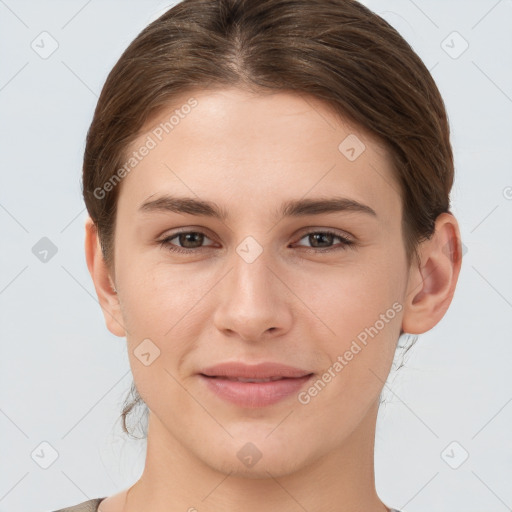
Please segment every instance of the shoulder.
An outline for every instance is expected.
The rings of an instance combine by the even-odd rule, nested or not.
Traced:
[[[60,509],[53,512],[97,512],[100,502],[106,498],[98,498],[87,501],[81,503],[76,505]]]

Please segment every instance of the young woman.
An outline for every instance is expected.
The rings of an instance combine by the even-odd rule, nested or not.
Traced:
[[[136,402],[144,402],[148,412],[147,453],[143,475],[133,486],[111,497],[95,499],[64,510],[71,511],[130,512],[154,511],[243,512],[384,512],[393,510],[377,496],[374,478],[374,442],[379,400],[401,334],[424,334],[442,319],[452,300],[461,265],[459,224],[450,212],[453,161],[448,122],[442,98],[428,70],[404,39],[384,20],[353,0],[184,0],[147,27],[121,56],[104,85],[87,138],[83,171],[83,194],[90,217],[86,224],[86,259],[109,331],[126,339],[137,398],[124,412],[123,419]]]

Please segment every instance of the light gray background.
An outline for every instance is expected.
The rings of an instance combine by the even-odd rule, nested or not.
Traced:
[[[109,71],[132,38],[172,2],[76,0],[56,1],[0,0],[0,199],[1,245],[0,308],[1,316],[0,409],[1,449],[0,512],[42,512],[113,494],[133,484],[143,469],[145,445],[125,439],[118,421],[122,403],[132,381],[124,340],[107,331],[83,255],[84,222],[86,215],[80,191],[81,162],[85,137],[100,90]],[[401,31],[432,72],[447,105],[456,163],[456,180],[451,197],[466,249],[455,299],[444,319],[430,332],[421,336],[397,375],[392,373],[385,387],[387,403],[380,410],[376,443],[376,488],[385,503],[408,512],[500,512],[512,509],[512,375],[511,371],[512,289],[511,252],[512,210],[512,1],[373,0],[364,2]],[[47,237],[57,246],[57,254],[42,263],[31,250],[42,237]],[[53,38],[58,44],[56,52],[44,59],[30,45],[50,50]],[[50,462],[53,449],[59,456],[47,470],[40,465]],[[464,42],[454,31],[470,44],[467,50],[458,56]],[[459,465],[466,451],[470,456],[456,470],[449,466]]]

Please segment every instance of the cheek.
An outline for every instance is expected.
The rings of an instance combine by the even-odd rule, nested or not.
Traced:
[[[132,318],[143,319],[154,321],[164,315],[168,316],[169,322],[185,307],[198,295],[197,284],[197,279],[181,265],[176,265],[157,263],[146,261],[146,258],[140,257],[132,260],[127,259],[118,272],[118,278],[123,287],[123,295],[126,311]]]
[[[294,288],[294,292],[309,309],[308,316],[321,327],[322,331],[329,335],[326,339],[332,339],[336,343],[345,342],[351,339],[363,329],[372,325],[396,303],[400,301],[403,295],[404,282],[400,275],[401,269],[398,262],[387,261],[382,258],[376,258],[374,262],[367,261],[363,263],[324,269],[321,273],[305,272]],[[394,320],[397,306],[388,315],[388,319]]]
[[[122,302],[123,317],[128,330],[127,345],[130,364],[135,382],[139,393],[148,406],[158,409],[158,403],[165,397],[174,396],[173,401],[177,402],[183,399],[180,388],[172,377],[179,378],[179,362],[194,345],[189,341],[196,338],[192,331],[201,327],[201,322],[197,321],[198,308],[197,302],[207,291],[206,282],[198,289],[199,280],[195,280],[176,265],[173,269],[169,266],[143,264],[142,258],[132,262],[128,261],[118,275],[123,287]]]
[[[382,382],[386,380],[394,357],[400,330],[403,307],[401,303],[403,282],[399,272],[403,272],[399,258],[395,254],[393,258],[385,259],[378,257],[372,262],[366,261],[364,265],[341,269],[335,269],[322,279],[308,280],[304,282],[304,287],[299,293],[305,296],[310,285],[317,283],[314,294],[309,294],[307,305],[320,317],[321,322],[312,314],[307,315],[311,319],[309,330],[316,338],[315,342],[322,352],[327,353],[331,364],[338,363],[336,367],[330,369],[336,376],[330,389],[324,396],[326,403],[337,403],[341,409],[354,407],[354,397],[361,408],[366,407],[380,391]]]
[[[179,357],[190,348],[190,341],[197,338],[196,334],[203,329],[211,316],[205,309],[211,306],[207,298],[212,286],[218,278],[212,278],[211,273],[201,272],[197,266],[195,271],[190,266],[187,270],[185,265],[172,265],[168,263],[148,263],[141,258],[131,262],[127,261],[123,269],[120,269],[119,280],[123,287],[122,302],[123,320],[129,332],[128,341],[129,347],[132,353],[144,339],[151,339],[161,350],[161,360]],[[165,349],[172,345],[172,352]]]

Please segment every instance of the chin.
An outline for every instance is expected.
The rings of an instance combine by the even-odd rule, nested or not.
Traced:
[[[261,436],[261,441],[250,440],[250,436],[243,441],[232,440],[234,446],[217,446],[201,457],[207,465],[224,474],[229,474],[243,478],[260,479],[267,479],[273,477],[281,477],[289,475],[297,471],[311,462],[308,458],[309,453],[304,450],[304,446],[300,443],[290,441],[288,448],[286,443],[281,443],[276,437],[277,443],[271,442],[268,437],[265,442],[266,433]]]

